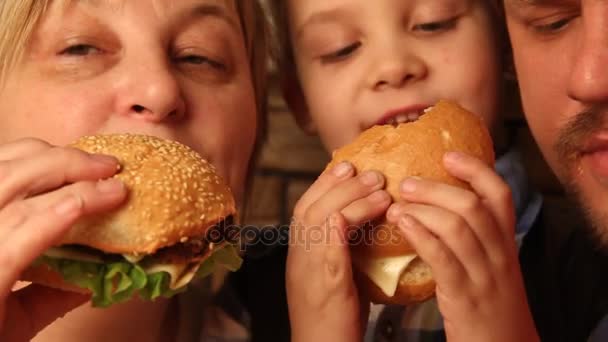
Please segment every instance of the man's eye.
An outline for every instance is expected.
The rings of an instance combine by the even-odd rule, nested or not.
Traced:
[[[576,17],[573,16],[568,17],[557,20],[544,24],[533,24],[531,25],[536,32],[543,34],[550,34],[559,32],[565,28],[566,28],[569,23]]]
[[[341,60],[346,58],[356,51],[361,45],[361,43],[360,42],[356,42],[338,50],[322,56],[321,55],[321,59],[325,62],[333,62]]]
[[[102,51],[101,50],[91,45],[85,44],[77,44],[68,47],[63,50],[59,53],[60,55],[81,56],[85,56],[98,53]]]
[[[194,65],[202,65],[206,64],[210,66],[215,69],[222,70],[226,70],[226,66],[222,63],[204,56],[196,55],[189,55],[183,56],[178,58],[178,62],[191,64]]]
[[[450,19],[425,23],[418,24],[413,26],[413,31],[421,31],[427,33],[434,33],[449,30],[456,26],[457,18],[450,18]]]

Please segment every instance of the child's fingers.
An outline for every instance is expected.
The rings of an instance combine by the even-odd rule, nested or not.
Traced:
[[[444,160],[444,166],[452,175],[469,183],[473,189],[487,204],[487,208],[491,211],[497,222],[505,239],[512,239],[514,232],[515,218],[511,191],[508,186],[492,168],[486,165],[478,159],[459,152],[450,152],[445,155]]]
[[[305,210],[313,203],[317,201],[320,197],[326,193],[337,184],[347,179],[351,178],[354,174],[354,167],[349,162],[341,162],[332,168],[323,172],[302,196],[298,201],[294,211],[294,216],[298,217],[302,217]]]
[[[461,263],[469,278],[477,282],[481,282],[487,278],[487,273],[488,257],[482,245],[465,220],[458,215],[442,208],[420,204],[399,204],[391,208],[391,216],[394,221],[394,214],[400,219],[404,217],[410,217],[414,219],[427,229],[430,233],[437,237],[444,247],[448,248],[452,255]],[[417,250],[418,246],[412,245]]]
[[[429,205],[445,209],[454,213],[464,219],[468,225],[467,230],[472,230],[475,235],[481,244],[487,255],[494,257],[494,254],[503,251],[504,240],[500,230],[496,228],[497,223],[492,215],[493,214],[479,196],[468,190],[442,183],[419,179],[412,179],[402,181],[401,192],[401,197],[407,201]]]
[[[384,214],[388,208],[392,200],[389,194],[384,190],[377,190],[366,197],[356,200],[344,208],[341,212],[345,219],[348,225],[357,226],[361,224],[372,220],[375,218]]]
[[[322,268],[327,272],[329,282],[336,282],[340,283],[347,279],[352,279],[351,261],[346,233],[347,229],[347,225],[345,219],[341,213],[332,213],[329,217],[325,225],[326,236],[328,236],[328,242],[327,246],[320,246],[322,250],[319,254],[323,256],[321,263],[326,267]]]
[[[408,215],[401,215],[398,224],[401,231],[406,239],[414,246],[419,257],[427,263],[431,268],[436,282],[446,294],[452,297],[458,295],[466,285],[466,276],[463,266],[446,245],[417,220],[413,217]]]
[[[330,214],[340,211],[352,203],[356,200],[364,198],[370,195],[384,186],[384,178],[380,173],[373,171],[367,171],[355,177],[346,180],[327,191],[327,193],[320,197],[305,210],[305,212],[301,213],[297,217],[310,224],[322,224]]]

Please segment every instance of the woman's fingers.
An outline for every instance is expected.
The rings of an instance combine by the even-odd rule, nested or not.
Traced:
[[[21,159],[26,158],[38,153],[49,149],[54,147],[47,142],[39,139],[33,138],[25,138],[12,142],[0,145],[0,161],[4,161],[16,159]]]
[[[482,200],[495,219],[505,239],[512,240],[514,237],[515,218],[511,191],[509,187],[495,171],[478,159],[459,152],[449,152],[444,158],[444,165],[448,171],[454,176],[470,184],[474,192],[479,195]]]
[[[66,183],[70,183],[82,180],[95,180],[110,177],[117,171],[119,166],[118,162],[114,157],[90,154],[73,148],[51,148],[38,153],[28,159],[17,159],[0,162],[0,207],[3,207],[13,200],[23,198],[60,187]]]
[[[31,205],[24,201],[17,202],[2,211],[0,218],[2,227],[0,231],[3,240],[0,244],[0,265],[10,265],[10,267],[0,267],[0,293],[8,293],[21,272],[41,254],[59,240],[64,233],[82,216],[106,211],[121,204],[126,197],[126,189],[114,180],[103,182],[81,182],[59,189],[54,192],[39,196],[35,199],[36,203]],[[8,223],[13,226],[4,226]]]
[[[60,189],[20,201],[19,205],[25,208],[20,210],[31,212],[39,212],[46,209],[51,205],[59,201],[67,195],[79,196],[83,199],[83,203],[86,205],[83,209],[83,215],[94,213],[101,212],[114,207],[114,200],[117,196],[122,197],[125,193],[125,187],[123,182],[116,178],[110,178],[105,180],[95,181],[82,181],[65,186]],[[0,213],[0,223],[2,217],[2,213]]]

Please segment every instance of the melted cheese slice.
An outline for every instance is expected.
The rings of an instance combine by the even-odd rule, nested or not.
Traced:
[[[147,274],[151,274],[159,272],[167,272],[170,276],[170,283],[169,287],[174,290],[186,285],[190,282],[196,273],[201,264],[202,263],[192,263],[190,264],[158,264],[150,266],[144,269]]]
[[[414,254],[407,255],[392,257],[371,259],[357,258],[354,261],[355,265],[371,279],[387,296],[392,297],[395,293],[401,276],[410,263],[418,256]]]

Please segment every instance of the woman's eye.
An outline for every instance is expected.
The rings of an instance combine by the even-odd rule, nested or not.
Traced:
[[[454,27],[458,18],[451,18],[446,20],[436,21],[424,23],[414,25],[413,30],[416,31],[421,31],[427,33],[434,33],[448,30]]]
[[[101,50],[91,45],[85,44],[78,44],[67,47],[59,53],[60,55],[81,56],[88,56],[86,55],[96,54],[101,52]]]
[[[549,34],[556,33],[560,31],[566,27],[576,16],[571,16],[557,20],[544,24],[532,24],[533,29],[537,32],[543,34]]]
[[[190,64],[195,65],[208,65],[215,69],[222,70],[226,70],[226,65],[223,63],[209,58],[204,56],[196,55],[189,55],[183,56],[178,58],[178,62]]]
[[[339,61],[348,57],[353,53],[361,46],[361,42],[356,42],[338,50],[325,55],[321,56],[321,59],[325,62],[332,62]]]

